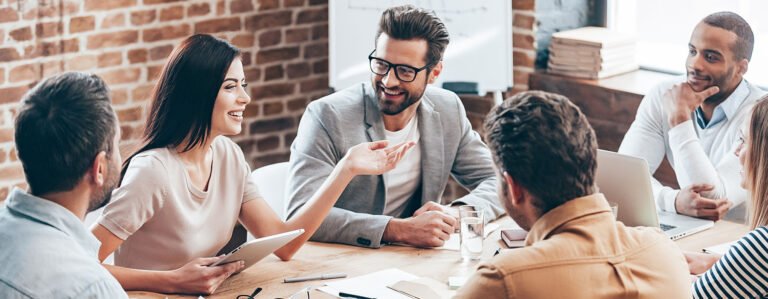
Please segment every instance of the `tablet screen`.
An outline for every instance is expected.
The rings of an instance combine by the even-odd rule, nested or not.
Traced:
[[[297,237],[304,233],[303,229],[296,230],[265,237],[256,239],[241,245],[226,255],[224,258],[213,264],[210,266],[216,266],[242,260],[245,264],[244,269],[249,267]]]

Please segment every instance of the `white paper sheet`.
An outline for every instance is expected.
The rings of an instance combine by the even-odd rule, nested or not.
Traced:
[[[405,299],[412,299],[387,287],[401,280],[414,280],[420,277],[395,268],[388,269],[356,277],[330,282],[326,286],[317,289],[331,295],[338,296],[340,291],[372,298],[387,299],[391,298],[396,299],[400,298]]]
[[[732,241],[734,242],[729,242],[713,246],[707,247],[702,250],[703,252],[724,255],[736,241]]]

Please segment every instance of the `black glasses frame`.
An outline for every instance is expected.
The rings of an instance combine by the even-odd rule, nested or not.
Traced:
[[[406,82],[411,82],[415,81],[415,80],[418,75],[418,73],[432,66],[431,64],[427,64],[421,68],[417,68],[410,65],[404,64],[394,64],[386,60],[379,58],[373,56],[376,50],[375,48],[368,56],[369,62],[369,67],[372,72],[377,75],[386,76],[393,68],[395,71],[395,75],[399,81]],[[414,75],[413,79],[409,80],[405,80],[401,78],[399,73],[397,70],[398,67],[405,67],[414,70]],[[386,71],[382,73],[377,73],[373,68],[372,63],[374,60],[382,63],[388,66],[387,67]]]
[[[257,287],[250,295],[239,295],[235,298],[238,299],[254,299],[257,294],[262,291],[262,289],[261,287]]]

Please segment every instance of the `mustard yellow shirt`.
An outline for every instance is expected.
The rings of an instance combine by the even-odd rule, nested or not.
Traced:
[[[638,227],[627,227],[615,221],[606,200],[601,193],[571,200],[545,214],[535,222],[528,235],[525,248],[507,251],[480,265],[477,271],[457,293],[456,298],[680,298],[691,298],[691,286],[687,264],[683,255],[677,246],[656,228]]]

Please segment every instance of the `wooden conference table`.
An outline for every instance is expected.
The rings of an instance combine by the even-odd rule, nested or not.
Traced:
[[[284,277],[291,277],[343,272],[352,277],[390,268],[396,268],[423,277],[428,277],[444,283],[452,276],[469,276],[475,271],[478,262],[463,263],[459,251],[430,249],[423,249],[401,246],[386,246],[379,249],[370,249],[344,245],[309,242],[288,262],[282,262],[276,257],[271,255],[243,272],[231,277],[220,286],[216,293],[205,298],[233,298],[242,294],[249,295],[257,286],[264,289],[254,298],[286,298],[307,286],[320,286],[325,281],[313,281],[294,283],[283,283]],[[700,251],[705,247],[736,240],[748,232],[748,226],[726,221],[719,221],[710,229],[675,241],[681,249],[689,251]],[[482,261],[491,258],[496,250],[502,245],[498,231],[494,231],[485,241]],[[181,298],[185,296],[159,294],[146,292],[129,292],[129,298]],[[512,223],[508,216],[496,221],[502,228],[509,227]],[[318,291],[313,291],[310,298],[334,298]]]

